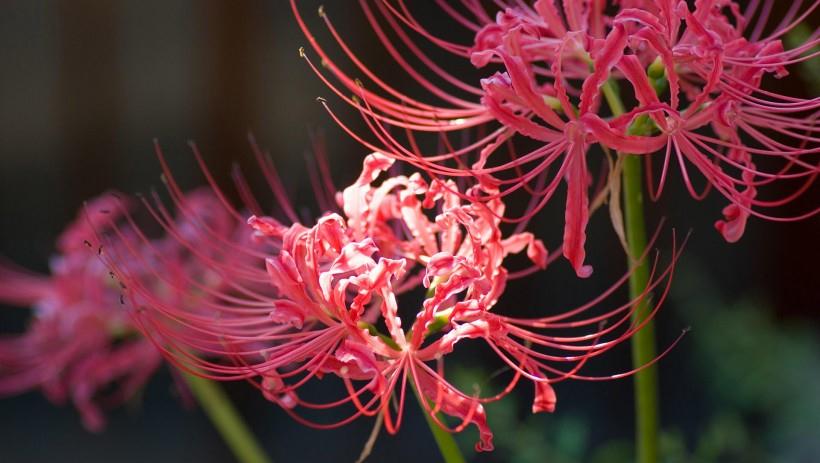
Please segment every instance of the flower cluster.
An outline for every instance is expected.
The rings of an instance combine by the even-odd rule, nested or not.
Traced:
[[[368,147],[416,165],[436,176],[473,178],[498,190],[493,199],[524,189],[536,199],[521,217],[504,220],[526,221],[549,201],[563,181],[567,184],[563,253],[580,277],[590,275],[591,267],[584,265],[592,176],[588,161],[593,146],[645,158],[650,197],[657,199],[664,188],[671,165],[678,164],[685,188],[698,200],[714,188],[730,202],[715,226],[729,243],[740,239],[750,215],[777,220],[795,220],[817,214],[817,208],[795,217],[778,217],[764,210],[784,205],[809,190],[819,172],[817,121],[820,100],[781,95],[762,88],[767,76],[780,78],[788,74],[788,67],[817,56],[818,34],[796,48],[785,50],[781,38],[818,8],[817,2],[794,1],[775,28],[770,27],[773,0],[752,2],[745,10],[734,0],[706,0],[614,1],[498,1],[495,17],[479,2],[462,0],[460,7],[437,1],[442,11],[475,37],[471,45],[461,45],[435,35],[416,19],[406,1],[359,1],[370,26],[395,63],[441,103],[426,103],[382,81],[354,55],[323,9],[319,13],[330,32],[360,73],[375,83],[372,89],[348,75],[320,45],[303,19],[295,0],[290,3],[303,31],[336,83],[308,61],[316,73],[343,99],[360,110],[377,141],[364,140],[332,113],[339,124]],[[479,69],[498,69],[472,85],[448,72],[421,50],[419,38],[468,61]],[[428,132],[445,141],[443,151],[424,152],[415,137]],[[765,186],[781,192],[783,182],[794,186],[793,192],[769,200],[758,197]],[[455,132],[472,133],[471,128],[480,136],[463,146],[454,146],[448,139]],[[529,148],[509,150],[512,140],[529,140]],[[694,184],[692,170],[707,180],[702,192]],[[652,164],[662,164],[657,182]],[[409,133],[404,141],[396,133]]]
[[[105,264],[103,256],[109,253],[118,254],[131,245],[141,233],[128,215],[129,204],[120,194],[107,193],[92,201],[81,210],[76,220],[59,237],[56,256],[50,261],[51,275],[38,275],[5,262],[0,268],[0,302],[33,309],[33,320],[25,333],[14,335],[6,333],[0,339],[0,395],[14,394],[40,387],[51,401],[60,403],[70,400],[80,412],[85,426],[92,431],[101,430],[105,423],[102,409],[122,404],[132,398],[158,368],[162,357],[150,340],[142,336],[128,312],[122,295],[125,286]],[[203,298],[196,290],[219,288],[221,283],[204,269],[192,267],[193,261],[176,236],[169,235],[160,239],[146,240],[140,248],[129,248],[138,257],[123,263],[131,274],[139,274],[145,288],[170,303],[193,310]],[[202,190],[188,194],[186,202],[191,208],[175,219],[166,216],[181,236],[199,243],[200,249],[207,249],[207,244],[200,232],[204,225],[227,237],[235,230],[212,194]],[[121,235],[100,246],[96,237],[110,229],[109,224],[116,221],[126,222],[118,230]],[[162,260],[154,257],[161,252]]]
[[[310,177],[323,213],[313,222],[298,217],[272,164],[253,144],[254,151],[283,217],[263,211],[240,172],[233,176],[244,207],[235,207],[196,155],[210,188],[184,193],[157,149],[172,207],[155,196],[140,202],[162,234],[156,238],[139,226],[133,203],[110,193],[91,203],[61,237],[50,277],[36,275],[9,265],[0,266],[0,301],[34,308],[35,318],[26,334],[0,339],[0,394],[41,387],[56,401],[70,396],[90,429],[102,427],[101,407],[127,401],[165,359],[186,372],[215,380],[245,380],[301,423],[320,428],[338,427],[362,416],[377,416],[391,434],[399,430],[409,389],[435,424],[454,433],[474,424],[479,430],[478,451],[494,448],[484,404],[501,399],[525,379],[533,384],[532,412],[553,412],[557,400],[552,385],[568,379],[603,380],[628,376],[654,363],[673,347],[626,372],[600,377],[581,373],[586,364],[629,339],[649,323],[666,297],[679,250],[673,245],[669,266],[648,265],[648,251],[630,256],[630,271],[601,294],[575,309],[556,311],[541,307],[510,311],[503,296],[509,282],[542,270],[562,253],[579,277],[589,277],[593,268],[586,263],[586,230],[591,212],[608,198],[613,217],[619,216],[620,172],[639,158],[645,162],[650,198],[659,198],[675,163],[690,194],[700,200],[713,188],[729,201],[715,227],[729,243],[740,239],[750,215],[785,221],[813,216],[820,207],[795,217],[777,217],[762,211],[783,205],[810,191],[820,170],[817,121],[820,100],[784,96],[763,88],[766,80],[787,76],[789,66],[816,56],[817,32],[804,44],[787,51],[781,38],[820,5],[795,1],[775,28],[769,27],[772,0],[753,1],[745,10],[732,0],[557,0],[436,3],[441,12],[467,31],[472,40],[464,46],[429,32],[404,0],[359,0],[367,21],[394,61],[436,102],[428,103],[384,82],[353,53],[322,8],[319,14],[335,41],[373,88],[350,76],[317,41],[293,0],[292,11],[324,67],[308,64],[337,95],[359,110],[375,141],[370,141],[330,112],[341,127],[371,150],[356,181],[337,192],[323,157]],[[454,352],[472,344],[492,353],[507,379],[484,390],[466,391],[448,377],[445,365]],[[554,195],[566,183],[562,249],[552,255],[526,224]],[[481,77],[471,84],[449,72],[418,45],[418,38],[467,61]],[[305,386],[320,380],[339,386],[339,396],[313,399]],[[519,191],[531,196],[523,212],[514,211],[510,195]],[[784,196],[764,200],[763,192],[786,183],[795,189]],[[314,416],[338,407],[350,413],[331,423]],[[610,302],[629,279],[632,297],[623,304]],[[599,183],[594,181],[595,162],[605,167]],[[707,181],[704,189],[695,188],[694,171]],[[417,170],[405,176],[396,160]]]
[[[382,415],[386,429],[395,434],[401,423],[408,386],[418,394],[425,410],[440,426],[447,427],[438,412],[457,418],[456,432],[473,423],[480,431],[479,451],[492,449],[492,437],[482,404],[504,397],[524,377],[536,385],[532,412],[553,411],[556,398],[550,384],[571,378],[591,380],[578,372],[586,362],[618,345],[644,326],[631,320],[636,300],[602,312],[598,308],[627,278],[585,306],[548,317],[523,319],[505,316],[495,309],[509,280],[545,267],[550,257],[542,243],[527,232],[503,236],[500,227],[505,205],[500,201],[464,201],[453,181],[425,181],[420,174],[383,176],[395,161],[379,152],[367,156],[358,180],[335,196],[340,212],[323,214],[312,227],[297,222],[286,225],[272,217],[253,215],[247,220],[249,240],[230,243],[232,252],[257,256],[244,266],[193,253],[196,268],[206,268],[231,282],[197,305],[197,311],[156,295],[155,289],[141,283],[142,275],[118,266],[137,256],[109,254],[118,277],[127,284],[125,292],[137,322],[176,365],[188,371],[218,380],[246,379],[300,422],[319,428],[341,426],[360,416]],[[513,373],[509,383],[493,396],[462,392],[445,377],[444,360],[462,340],[483,341]],[[308,381],[329,376],[337,377],[344,393],[340,398],[315,402],[297,393]],[[351,415],[334,423],[317,422],[302,413],[352,406]],[[506,268],[507,256],[524,252],[531,266],[512,273]],[[672,266],[658,271],[646,294],[671,277]],[[493,195],[479,185],[463,193],[467,197]],[[193,250],[193,243],[180,236],[180,246]],[[186,209],[185,200],[177,200],[177,207]],[[656,308],[666,294],[662,290]]]

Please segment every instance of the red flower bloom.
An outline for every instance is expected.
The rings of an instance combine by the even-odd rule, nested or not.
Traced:
[[[121,309],[120,288],[94,250],[87,249],[94,235],[92,228],[103,223],[103,214],[118,210],[117,199],[109,193],[94,200],[87,207],[88,214],[81,210],[76,221],[65,230],[58,240],[58,255],[51,260],[51,276],[37,275],[9,264],[0,267],[0,300],[5,303],[33,307],[34,319],[25,334],[0,337],[0,394],[15,394],[40,386],[51,401],[60,403],[70,399],[80,412],[88,430],[99,431],[105,424],[100,407],[116,405],[130,399],[160,364],[161,357],[148,340],[137,336],[127,313]],[[113,393],[105,395],[97,394],[110,384],[117,386]]]
[[[59,238],[56,256],[51,260],[51,275],[37,275],[8,264],[0,265],[0,302],[32,307],[35,316],[26,333],[0,338],[0,394],[16,394],[39,386],[52,401],[61,403],[70,399],[80,412],[87,428],[95,432],[105,426],[102,409],[118,405],[132,398],[160,365],[161,355],[149,339],[142,337],[125,307],[126,301],[122,296],[132,281],[118,282],[104,262],[108,254],[134,253],[135,257],[122,265],[128,275],[140,275],[139,283],[157,297],[187,309],[187,314],[208,298],[209,292],[221,287],[222,281],[208,269],[194,266],[190,250],[180,245],[182,239],[197,245],[199,257],[209,256],[214,262],[220,257],[209,250],[209,242],[204,230],[227,239],[236,228],[213,195],[203,190],[187,194],[178,218],[169,217],[166,211],[158,211],[157,218],[172,224],[169,236],[145,242],[137,248],[133,244],[144,237],[128,214],[128,205],[119,195],[107,194],[93,200]],[[107,240],[104,246],[95,246],[98,234],[112,231],[110,224],[120,222],[115,236]]]
[[[121,276],[129,285],[129,295],[142,308],[134,313],[143,329],[158,343],[172,362],[194,373],[220,380],[250,379],[270,401],[274,401],[300,422],[319,428],[339,427],[359,417],[381,414],[388,432],[396,433],[401,425],[408,383],[420,396],[423,407],[440,426],[456,432],[473,423],[480,431],[479,451],[492,449],[492,438],[482,404],[505,396],[523,376],[535,382],[534,412],[552,411],[556,398],[550,384],[570,378],[591,379],[578,374],[584,363],[621,343],[644,325],[630,324],[631,303],[585,318],[580,317],[609,296],[626,278],[591,303],[560,315],[537,319],[515,319],[494,312],[509,278],[530,273],[529,268],[511,275],[505,267],[506,256],[525,251],[534,268],[543,268],[549,260],[544,246],[528,232],[503,237],[499,227],[505,206],[498,198],[482,202],[463,202],[454,184],[437,180],[427,183],[418,174],[377,179],[394,161],[380,153],[368,155],[358,180],[336,196],[343,214],[327,213],[311,228],[297,223],[287,226],[272,217],[250,216],[256,249],[267,249],[254,270],[228,272],[220,265],[200,258],[201,266],[229,279],[212,301],[195,312],[155,296],[150,287],[139,284],[139,277]],[[501,393],[486,398],[461,391],[445,378],[444,360],[461,340],[483,339],[513,371],[513,378]],[[315,402],[296,392],[312,378],[337,377],[346,391],[341,398]],[[353,407],[352,415],[330,424],[316,422],[303,414],[341,406]],[[421,304],[411,303],[413,312],[406,312],[406,303],[421,286],[428,291]],[[451,429],[436,416],[439,411],[461,422]],[[468,197],[493,195],[478,185],[462,195]],[[647,293],[671,275],[671,267],[659,273]],[[551,332],[569,329],[584,330],[582,334],[566,336]],[[271,285],[269,291],[259,285],[261,273]],[[115,256],[116,262],[128,262],[128,255]],[[563,362],[573,365],[568,370],[554,366]],[[616,320],[608,327],[601,323]]]
[[[536,198],[520,217],[506,220],[525,222],[549,201],[563,180],[568,184],[563,252],[579,276],[589,275],[584,248],[591,178],[587,157],[592,145],[634,155],[643,155],[649,165],[656,156],[664,160],[658,187],[651,184],[651,196],[656,199],[665,184],[669,164],[676,159],[690,194],[699,199],[706,194],[695,189],[688,170],[690,164],[730,203],[716,227],[729,242],[741,238],[749,214],[776,220],[793,220],[815,215],[820,207],[798,217],[776,217],[759,210],[786,204],[809,189],[819,171],[816,118],[820,99],[807,100],[776,94],[761,88],[765,75],[784,76],[788,66],[817,56],[810,52],[820,41],[815,33],[807,44],[785,51],[779,39],[820,5],[795,2],[772,33],[764,35],[774,1],[755,2],[744,11],[730,0],[698,0],[692,10],[685,1],[616,1],[612,8],[604,1],[570,1],[500,2],[494,19],[479,2],[463,1],[460,8],[439,0],[440,10],[474,34],[473,45],[459,45],[430,33],[403,1],[359,1],[369,24],[396,64],[442,104],[426,103],[388,85],[354,55],[323,10],[320,16],[347,57],[374,86],[370,89],[344,71],[315,39],[292,0],[292,8],[303,31],[337,84],[311,63],[315,72],[341,98],[359,109],[377,141],[372,143],[359,136],[331,112],[334,120],[366,146],[422,168],[434,176],[472,177],[498,191],[491,199],[524,189]],[[473,86],[446,71],[419,48],[417,36],[481,68],[492,65],[501,69]],[[797,181],[796,191],[783,198],[763,200],[757,197],[763,187],[788,181]],[[604,111],[601,94],[614,94],[613,85],[618,84],[637,101],[626,109],[610,98]],[[417,138],[425,133],[436,134],[444,149],[426,153]],[[481,136],[462,146],[452,145],[449,135],[473,129]],[[538,146],[519,155],[510,146],[511,140],[530,140],[520,146]],[[509,159],[498,152],[509,151]]]

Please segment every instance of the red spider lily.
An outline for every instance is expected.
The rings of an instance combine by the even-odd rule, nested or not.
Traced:
[[[472,423],[480,430],[479,450],[492,450],[492,436],[482,404],[502,398],[524,377],[535,382],[534,412],[554,410],[555,396],[550,384],[567,379],[609,379],[585,377],[578,372],[585,363],[620,344],[644,325],[630,322],[634,301],[595,315],[583,316],[613,294],[629,275],[587,305],[551,317],[528,319],[508,318],[493,312],[509,278],[528,273],[526,269],[510,276],[504,264],[507,256],[525,251],[534,268],[543,268],[549,260],[544,246],[529,233],[520,233],[504,238],[499,228],[505,205],[498,198],[483,202],[464,202],[452,183],[440,181],[425,182],[419,175],[389,177],[376,185],[377,179],[394,161],[381,153],[367,155],[359,180],[336,195],[343,214],[327,213],[310,227],[297,223],[288,226],[271,217],[252,215],[248,220],[257,248],[234,252],[260,255],[258,266],[239,269],[201,258],[201,266],[231,281],[195,312],[159,297],[123,264],[135,256],[108,254],[118,276],[126,282],[139,324],[174,364],[193,373],[217,380],[247,379],[301,423],[320,428],[340,427],[359,417],[381,415],[387,430],[395,434],[401,425],[408,384],[419,395],[426,412],[442,427],[456,433]],[[510,367],[514,376],[499,394],[485,397],[461,391],[444,377],[444,359],[460,341],[480,338]],[[330,376],[340,379],[346,393],[340,398],[318,403],[304,398],[297,390],[311,380]],[[333,423],[318,423],[299,411],[318,411],[352,405],[352,415]],[[413,290],[424,288],[428,291],[410,323],[400,307]],[[672,266],[656,273],[643,298],[672,274]],[[438,416],[439,411],[461,421],[451,429]],[[494,194],[477,185],[463,196]],[[173,195],[179,207],[186,208],[183,198]],[[260,279],[268,282],[272,291],[259,286]],[[657,302],[659,306],[667,291],[663,289]],[[169,174],[172,193],[177,188]]]
[[[347,74],[315,39],[293,0],[290,4],[303,31],[322,60],[323,71],[307,61],[318,76],[340,97],[359,110],[377,141],[370,142],[353,131],[331,111],[332,118],[368,148],[411,163],[435,176],[472,177],[496,190],[490,200],[524,189],[535,198],[522,216],[503,220],[526,222],[553,196],[563,179],[568,184],[563,252],[580,277],[589,275],[591,268],[584,265],[585,230],[589,214],[588,190],[592,178],[586,161],[592,145],[643,157],[650,166],[655,156],[664,159],[657,187],[649,175],[651,198],[660,196],[670,164],[676,159],[687,189],[699,200],[713,187],[730,201],[716,227],[730,243],[741,237],[749,214],[776,220],[797,220],[816,214],[820,208],[795,217],[776,217],[759,210],[783,205],[808,191],[820,169],[816,118],[820,101],[776,94],[761,87],[766,76],[784,77],[788,66],[816,57],[820,40],[816,31],[805,45],[785,51],[780,39],[820,6],[820,1],[794,1],[773,31],[766,33],[774,0],[753,1],[745,10],[730,0],[697,0],[692,8],[684,1],[567,1],[497,1],[498,11],[494,18],[479,1],[437,2],[440,11],[475,35],[472,45],[455,44],[427,30],[404,0],[359,0],[367,21],[394,62],[440,103],[426,103],[384,82],[354,54],[323,10],[319,13],[331,35],[360,73],[374,84],[372,89]],[[492,66],[501,69],[474,85],[451,74],[426,54],[416,41],[420,38],[481,68]],[[631,107],[603,109],[601,94],[619,84],[623,94],[635,97]],[[764,186],[796,181],[795,191],[781,198],[764,200],[757,197]],[[417,139],[424,132],[437,136],[444,150],[423,152]],[[462,146],[453,146],[450,134],[474,130],[480,137]],[[509,143],[512,139],[534,141],[539,147],[517,155]],[[707,180],[706,191],[697,191],[689,174],[692,166]],[[509,150],[510,159],[496,152]]]
[[[88,205],[89,216],[99,223],[91,223],[82,211],[74,223],[65,230],[58,240],[58,255],[51,260],[51,276],[40,275],[6,264],[0,267],[0,300],[5,303],[33,307],[35,318],[25,334],[0,337],[0,394],[15,394],[40,386],[51,400],[60,403],[70,398],[80,412],[86,427],[94,431],[101,430],[105,421],[100,407],[119,404],[129,399],[158,367],[161,357],[148,340],[137,336],[127,313],[121,309],[120,288],[96,254],[85,245],[94,236],[91,227],[103,224],[101,211],[114,211],[117,200],[109,193],[98,198]],[[116,391],[106,396],[97,395],[109,384],[116,384]]]
[[[0,339],[0,394],[14,394],[40,386],[52,401],[63,402],[69,398],[80,412],[85,426],[92,431],[101,430],[105,423],[101,409],[118,405],[132,398],[159,366],[162,357],[149,339],[142,337],[124,307],[125,301],[122,296],[125,286],[118,282],[100,257],[109,251],[116,254],[142,233],[131,224],[121,225],[122,240],[111,240],[105,245],[92,249],[96,234],[105,230],[111,221],[128,221],[126,203],[117,194],[106,194],[92,201],[59,238],[56,255],[51,262],[51,274],[47,276],[34,274],[8,264],[0,266],[0,302],[33,307],[34,318],[28,330],[21,335],[8,335]],[[186,250],[178,245],[180,238],[196,242],[203,248],[202,227],[229,236],[233,230],[230,218],[218,205],[217,199],[204,190],[186,195],[189,217],[182,214],[175,221],[176,236],[152,240],[138,251],[143,257],[124,264],[130,273],[141,275],[141,282],[169,303],[192,307],[205,298],[196,292],[219,286],[219,281],[206,270],[191,267],[192,262]],[[196,276],[199,286],[183,286],[184,277]],[[162,260],[154,259],[148,250],[161,252]]]

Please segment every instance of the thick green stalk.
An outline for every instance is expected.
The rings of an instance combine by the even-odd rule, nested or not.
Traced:
[[[239,463],[269,463],[270,460],[256,441],[253,435],[222,389],[213,381],[183,372],[182,375],[200,405],[209,417],[211,421],[233,453]]]
[[[650,312],[649,298],[645,294],[649,278],[648,260],[638,261],[645,252],[647,245],[646,228],[644,214],[642,183],[642,168],[641,159],[636,156],[627,156],[623,161],[623,171],[622,175],[626,237],[630,255],[630,265],[635,268],[629,280],[630,297],[638,302],[632,318],[636,324],[642,321]],[[650,365],[637,372],[634,376],[634,387],[637,442],[637,463],[654,463],[658,461],[659,418],[658,375],[656,365]],[[651,320],[632,336],[632,362],[635,369],[651,363],[656,357],[655,324]]]
[[[654,324],[650,319],[642,329],[634,334],[631,341],[633,368],[643,368],[634,375],[634,390],[636,429],[636,463],[654,463],[658,462],[659,420],[658,378],[657,368],[653,365],[647,366],[657,356]],[[642,188],[642,166],[641,157],[620,153],[623,158],[622,184],[624,207],[626,239],[629,253],[628,260],[632,273],[629,279],[629,287],[630,297],[637,302],[637,307],[633,314],[633,323],[640,323],[650,312],[649,298],[645,293],[649,278],[649,267],[646,259],[641,260],[647,246],[647,238],[644,214],[644,196]],[[615,87],[608,81],[602,89],[605,97],[614,115],[618,116],[624,113],[624,109]],[[630,132],[635,135],[642,133],[646,125],[640,124],[644,127],[635,127]]]

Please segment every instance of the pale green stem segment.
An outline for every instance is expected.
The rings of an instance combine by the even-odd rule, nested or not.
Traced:
[[[657,357],[654,322],[649,320],[642,329],[634,334],[631,341],[633,368],[643,368],[634,375],[634,388],[636,431],[636,463],[656,463],[659,459],[659,418],[658,373],[655,365],[646,366]],[[645,253],[647,245],[647,237],[644,213],[644,196],[642,188],[642,159],[638,156],[619,153],[623,158],[622,185],[623,192],[626,238],[629,254],[628,259],[632,273],[629,279],[629,290],[631,299],[637,302],[637,306],[633,314],[633,323],[640,323],[651,311],[649,299],[645,294],[649,279],[649,262],[645,259],[640,259]],[[609,81],[601,88],[614,116],[622,115],[625,111],[616,88]],[[629,132],[636,136],[643,128],[633,127]]]
[[[466,461],[460,450],[457,443],[452,434],[441,428],[426,411],[426,408],[421,400],[425,400],[419,392],[411,382],[411,386],[422,409],[423,414],[439,449],[439,451],[445,463],[465,463]],[[435,279],[426,293],[426,298],[431,298],[434,294],[436,281]],[[442,413],[437,413],[437,417],[439,421],[444,422],[444,417]]]
[[[200,405],[233,453],[239,463],[271,463],[269,459],[227,396],[216,382],[181,371],[182,376]]]
[[[435,423],[431,416],[423,410],[423,413],[439,449],[439,451],[445,463],[465,463],[466,461],[459,448],[452,434],[441,428]],[[440,421],[444,418],[440,413],[438,417]],[[423,400],[420,396],[418,400]]]
[[[465,463],[466,461],[460,450],[456,441],[451,433],[441,428],[426,411],[426,408],[422,402],[424,399],[411,382],[411,386],[422,409],[422,412],[437,444],[439,451],[445,463]],[[443,414],[437,413],[437,418],[443,422],[444,418]]]

